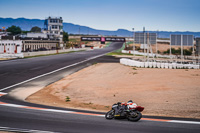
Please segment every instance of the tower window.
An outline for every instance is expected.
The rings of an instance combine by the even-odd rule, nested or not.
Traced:
[[[57,19],[50,19],[50,23],[57,23]]]
[[[52,25],[52,29],[57,29],[57,25]]]

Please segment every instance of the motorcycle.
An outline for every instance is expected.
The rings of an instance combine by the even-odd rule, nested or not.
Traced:
[[[122,119],[126,118],[131,121],[137,122],[138,121],[142,118],[142,114],[141,113],[144,109],[144,107],[139,106],[138,107],[136,103],[133,103],[132,101],[127,103],[123,102],[122,103],[120,102],[116,103],[112,105],[112,109],[106,113],[105,118],[109,120],[113,119],[113,118],[117,119],[117,118],[121,119],[122,117]]]

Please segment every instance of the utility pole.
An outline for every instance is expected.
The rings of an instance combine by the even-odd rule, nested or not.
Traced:
[[[147,60],[149,63],[149,52],[150,46],[149,33],[147,33],[147,48],[148,46],[147,55]]]
[[[133,54],[135,58],[135,51],[134,38],[134,28],[132,28],[133,32]]]
[[[193,64],[197,64],[194,62],[196,61],[195,57],[194,44],[195,43],[193,43],[192,50],[192,52]],[[195,35],[193,38],[193,40],[194,42]],[[197,44],[196,43],[196,45],[197,45]]]
[[[158,55],[158,50],[157,43],[157,39],[159,36],[159,30],[157,30],[157,34],[156,41],[156,58],[159,58],[157,57]]]
[[[181,65],[183,62],[183,35],[181,35]]]
[[[144,62],[146,57],[145,52],[145,48],[146,38],[145,31],[145,27],[143,27],[144,38],[144,42],[143,46],[144,50]]]
[[[170,58],[171,62],[172,60],[171,53],[172,55],[171,46],[171,40],[170,42]],[[170,36],[170,41],[171,39],[171,34]]]

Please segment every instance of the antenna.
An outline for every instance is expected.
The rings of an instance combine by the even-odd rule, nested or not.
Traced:
[[[144,49],[143,53],[144,51],[144,61],[146,61],[146,59],[145,52],[146,54],[145,50],[146,38],[145,31],[145,27],[143,27],[144,39],[144,44],[143,45]]]

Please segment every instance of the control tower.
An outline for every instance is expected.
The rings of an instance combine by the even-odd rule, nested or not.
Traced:
[[[63,36],[63,22],[62,17],[53,17],[49,16],[49,17],[45,19],[43,33],[46,33],[48,37],[48,38],[52,38],[56,39],[56,38],[60,40],[60,42],[62,42]]]

